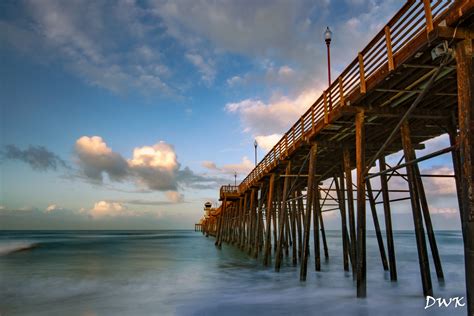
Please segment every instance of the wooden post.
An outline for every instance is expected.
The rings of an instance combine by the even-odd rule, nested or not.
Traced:
[[[391,281],[396,281],[397,279],[396,261],[395,254],[393,238],[392,225],[391,216],[390,201],[388,189],[388,184],[387,177],[384,172],[380,177],[384,210],[385,225],[386,229],[387,246],[389,258],[389,262],[390,274]],[[381,172],[386,170],[385,158],[381,157],[379,160],[379,167]]]
[[[278,230],[277,228],[278,224],[277,209],[280,210],[281,203],[280,194],[281,194],[280,185],[279,181],[276,178],[276,184],[274,202],[275,205],[272,209],[272,213],[273,243],[273,247],[275,252],[276,250],[278,238]]]
[[[377,213],[376,206],[372,190],[370,179],[369,178],[366,182],[367,191],[373,220],[378,244],[382,262],[384,270],[388,270],[388,265],[384,246]]]
[[[289,161],[286,167],[283,189],[281,200],[281,206],[279,216],[279,236],[277,244],[277,248],[275,254],[275,271],[279,272],[280,271],[282,255],[282,250],[284,235],[285,217],[287,217],[286,211],[286,207],[287,203],[286,203],[289,186],[290,179],[289,175],[291,174],[291,161]]]
[[[427,33],[430,33],[434,29],[433,25],[431,7],[431,0],[423,0],[424,6],[425,15],[426,23],[426,27]]]
[[[321,228],[320,229],[323,243],[323,247],[324,251],[325,259],[328,259],[329,257],[327,242],[326,237],[323,218],[321,210],[319,213],[320,224]]]
[[[252,254],[252,250],[254,234],[256,215],[256,200],[255,202],[256,197],[256,193],[257,193],[255,188],[252,188],[251,192],[250,205],[249,223],[248,232],[247,251],[250,256]]]
[[[464,252],[466,275],[466,286],[468,309],[468,315],[474,315],[474,166],[474,101],[473,97],[474,91],[474,81],[473,44],[472,40],[465,40],[457,44],[456,51],[458,95],[459,138],[459,147],[461,190],[461,197],[463,217],[462,220],[462,227],[464,242]]]
[[[311,145],[310,151],[309,162],[309,167],[307,185],[307,196],[306,211],[304,223],[304,235],[302,253],[301,267],[300,272],[300,281],[305,281],[307,273],[307,266],[309,250],[310,231],[311,221],[311,210],[312,198],[313,190],[316,165],[317,148],[317,144],[315,143]]]
[[[301,262],[301,260],[303,243],[302,238],[302,231],[303,229],[302,220],[304,212],[304,209],[301,197],[302,193],[299,189],[295,194],[295,197],[298,196],[297,204],[296,221],[297,225],[298,241],[298,259],[299,257]]]
[[[350,153],[348,148],[344,146],[343,151],[343,155],[345,178],[345,182],[346,186],[349,216],[350,245],[350,253],[353,276],[354,281],[356,278],[356,264],[357,260],[356,239],[355,216],[352,179],[351,167],[350,162]],[[344,189],[341,187],[342,191]]]
[[[347,230],[345,201],[344,186],[344,179],[343,172],[341,172],[339,178],[340,184],[338,181],[337,177],[334,177],[337,196],[341,217],[341,232],[343,248],[343,266],[345,271],[349,271],[349,263],[348,259],[349,255],[348,235]]]
[[[242,213],[241,224],[241,233],[239,247],[241,249],[243,249],[245,245],[246,229],[246,221],[247,207],[248,199],[248,195],[247,191],[244,195],[243,205],[241,215]]]
[[[327,97],[327,93],[325,90],[323,93],[323,97],[324,105],[323,103],[324,109],[324,123],[328,124],[328,106]]]
[[[266,230],[265,232],[266,236],[265,240],[264,263],[265,266],[268,266],[270,262],[271,258],[271,222],[273,203],[274,187],[275,177],[275,173],[272,173],[269,182],[269,187],[267,203],[266,212]]]
[[[364,126],[365,115],[363,111],[356,112],[355,122],[356,128],[356,157],[357,179],[357,253],[356,257],[357,267],[357,297],[366,297],[366,224],[365,181],[365,124]]]
[[[236,223],[237,234],[236,239],[236,243],[237,247],[240,247],[240,245],[242,233],[243,207],[243,199],[241,196],[238,201],[238,205]]]
[[[359,65],[360,79],[360,92],[361,94],[365,94],[366,92],[366,86],[365,75],[363,57],[362,52],[361,54],[359,51],[358,56]]]
[[[256,199],[258,200],[258,211],[256,221],[254,244],[253,257],[257,260],[258,256],[260,245],[262,238],[263,212],[263,210],[262,212],[264,196],[263,191],[263,185],[261,185],[260,188],[260,199]],[[257,194],[256,198],[258,198],[258,191]]]
[[[345,100],[343,88],[343,81],[342,76],[339,76],[338,81],[339,88],[340,100],[340,106],[344,106],[345,104]]]
[[[320,246],[319,229],[320,225],[319,220],[321,211],[320,200],[320,194],[319,189],[316,183],[313,194],[313,235],[314,233],[313,239],[314,243],[315,261],[315,271],[321,271]]]
[[[297,214],[296,205],[295,194],[296,196],[296,191],[294,191],[293,197],[291,201],[290,216],[291,227],[292,239],[292,262],[295,267],[297,264],[297,256],[298,258],[297,251],[297,247],[296,226],[296,220]]]
[[[411,200],[412,209],[418,253],[420,268],[424,296],[433,295],[430,273],[429,263],[427,253],[425,237],[420,206],[419,196],[416,184],[415,173],[412,165],[408,165],[406,168],[408,177],[408,182]],[[414,151],[411,143],[409,126],[407,121],[405,120],[401,126],[401,134],[405,160],[408,161],[414,160]]]
[[[415,174],[416,184],[420,199],[422,211],[428,238],[437,276],[438,280],[440,281],[444,280],[444,275],[435,236],[432,224],[427,200],[423,184],[418,165],[416,162],[413,167]],[[414,151],[413,155],[416,160],[416,155]]]
[[[386,45],[387,51],[388,69],[389,71],[393,71],[394,69],[394,63],[392,51],[391,37],[390,28],[387,24],[384,29],[385,33]]]

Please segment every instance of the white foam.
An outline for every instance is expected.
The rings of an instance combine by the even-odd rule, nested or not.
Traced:
[[[10,253],[29,249],[36,247],[36,243],[27,241],[8,241],[0,243],[0,256],[2,255],[6,255]]]

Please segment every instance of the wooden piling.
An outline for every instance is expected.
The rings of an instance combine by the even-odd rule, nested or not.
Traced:
[[[388,189],[388,183],[386,174],[382,173],[380,176],[382,195],[383,204],[384,208],[384,214],[386,233],[387,243],[387,247],[389,259],[389,265],[390,275],[391,281],[396,281],[397,279],[396,259],[394,246],[391,215],[390,203],[390,199]],[[385,171],[386,169],[385,157],[381,157],[379,160],[379,167],[381,172]]]
[[[309,166],[307,185],[307,189],[306,208],[304,224],[304,234],[302,252],[301,266],[300,271],[300,281],[305,281],[307,274],[307,266],[309,251],[309,246],[311,219],[311,210],[312,198],[313,190],[316,165],[317,147],[317,143],[312,144],[310,149]]]
[[[358,111],[355,118],[356,132],[356,156],[357,178],[357,250],[356,254],[357,270],[357,297],[366,297],[366,237],[366,227],[365,182],[365,127],[364,123],[365,119],[365,115],[363,111]]]
[[[462,227],[464,243],[464,250],[467,300],[468,310],[468,315],[474,315],[474,166],[474,101],[473,97],[474,91],[474,69],[473,56],[474,54],[472,38],[458,43],[456,47],[456,54],[458,102],[459,138],[459,149],[461,193],[462,211],[463,211],[462,222]]]
[[[320,242],[319,233],[320,222],[319,222],[321,210],[320,201],[320,193],[317,185],[316,184],[313,194],[313,235],[314,233],[313,239],[314,243],[315,263],[315,271],[321,271],[320,246]]]
[[[347,195],[347,203],[349,215],[349,221],[350,243],[350,257],[352,266],[353,278],[355,281],[356,277],[356,268],[357,256],[356,239],[355,216],[354,206],[353,191],[352,173],[351,169],[350,160],[350,153],[348,148],[344,146],[343,151],[343,160],[344,166],[345,180]]]
[[[349,271],[349,259],[348,261],[349,253],[349,248],[348,239],[349,239],[347,231],[346,214],[345,204],[344,183],[344,179],[343,172],[341,172],[339,178],[339,182],[337,178],[338,177],[334,177],[335,181],[335,185],[339,206],[340,213],[341,217],[341,232],[343,248],[343,266],[345,271]]]
[[[381,259],[384,270],[388,270],[388,264],[384,245],[377,214],[376,206],[372,190],[370,179],[366,181],[366,183],[367,191],[369,199],[369,203],[373,220],[375,230],[380,253],[381,257]]]
[[[273,203],[274,188],[276,175],[272,173],[269,180],[269,188],[267,201],[266,212],[266,229],[265,233],[266,235],[264,248],[265,248],[263,261],[265,266],[268,266],[271,260],[271,222]]]
[[[282,254],[283,240],[285,235],[284,232],[284,228],[287,216],[286,211],[286,207],[287,203],[286,203],[289,187],[290,177],[287,176],[291,174],[291,162],[288,162],[285,173],[286,177],[284,179],[283,189],[281,201],[281,206],[279,216],[279,237],[275,254],[275,271],[279,272],[281,265]]]
[[[416,184],[415,173],[412,165],[406,166],[408,177],[408,182],[410,193],[415,232],[420,268],[424,296],[433,295],[430,273],[429,263],[427,253],[425,237],[422,220],[422,216],[420,207],[419,196]],[[404,121],[401,126],[401,135],[405,158],[406,161],[410,161],[414,159],[414,152],[410,137],[410,131],[408,122]]]

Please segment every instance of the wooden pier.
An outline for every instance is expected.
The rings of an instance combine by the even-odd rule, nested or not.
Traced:
[[[276,271],[280,271],[282,256],[291,256],[293,265],[300,264],[300,280],[304,281],[307,275],[309,251],[315,259],[314,270],[319,271],[321,267],[321,257],[329,258],[322,213],[328,211],[340,211],[343,252],[343,269],[351,272],[356,283],[357,298],[367,296],[366,273],[366,216],[368,211],[374,224],[383,269],[389,270],[392,282],[397,280],[396,256],[392,230],[392,203],[408,199],[411,203],[423,295],[433,295],[430,269],[434,268],[438,280],[443,280],[444,276],[422,178],[447,175],[421,174],[418,163],[440,155],[451,154],[464,240],[468,315],[474,315],[474,99],[473,41],[474,37],[474,1],[422,0],[408,0],[313,104],[308,104],[308,109],[274,147],[238,186],[223,186],[220,191],[221,205],[209,212],[199,225],[199,229],[208,236],[215,236],[217,248],[224,242],[234,245],[268,266],[273,264]],[[447,133],[451,142],[450,146],[418,158],[414,150],[424,148],[423,142]],[[407,190],[391,189],[389,179],[399,177],[407,181]],[[384,157],[401,151],[404,157],[395,165],[389,165]],[[383,205],[385,241],[376,210],[378,204]],[[376,178],[381,187],[373,188],[370,181]],[[407,195],[402,198],[393,198],[394,193]],[[356,178],[352,179],[352,169],[356,169]],[[322,181],[330,182],[330,186],[323,186]],[[429,263],[430,254],[433,260],[433,268]],[[311,232],[314,243],[310,245]]]

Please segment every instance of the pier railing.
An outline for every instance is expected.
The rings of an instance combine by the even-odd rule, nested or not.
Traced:
[[[403,49],[409,46],[414,38],[424,32],[427,36],[432,31],[448,8],[454,2],[451,0],[408,0],[405,4],[393,17],[375,36],[369,43],[323,93],[285,134],[273,148],[239,185],[238,192],[245,192],[249,187],[257,182],[270,170],[276,166],[281,159],[286,157],[297,145],[301,141],[305,139],[316,130],[317,125],[328,125],[329,117],[334,110],[344,106],[350,106],[350,99],[353,94],[364,95],[367,90],[367,84],[377,76],[393,71],[397,66],[396,57],[401,54]],[[228,190],[228,186],[223,186],[221,190],[221,195]]]

